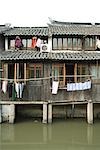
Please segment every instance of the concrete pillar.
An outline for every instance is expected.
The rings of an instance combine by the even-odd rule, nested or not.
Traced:
[[[6,104],[2,105],[2,122],[9,121],[9,105],[4,105]]]
[[[87,105],[87,121],[89,124],[93,124],[93,105],[92,101],[89,101]]]
[[[52,123],[52,104],[48,104],[48,123]]]
[[[0,123],[2,123],[2,105],[0,105]]]
[[[52,48],[52,37],[51,35],[48,39],[48,44],[51,52]]]
[[[12,104],[10,105],[9,106],[9,123],[14,123],[15,115],[15,106],[16,105]]]
[[[7,52],[8,48],[8,37],[6,37],[5,40],[5,49]]]
[[[42,120],[43,123],[47,123],[47,102],[44,102],[43,105],[43,122]]]

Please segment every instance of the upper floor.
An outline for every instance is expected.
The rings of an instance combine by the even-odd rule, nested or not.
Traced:
[[[99,38],[100,40],[100,24],[96,24],[82,23],[75,23],[57,24],[52,23],[45,27],[13,27],[8,29],[10,30],[6,30],[4,34],[4,49],[7,50],[15,50],[15,42],[16,36],[19,36],[23,44],[22,50],[35,50],[33,45],[32,44],[34,36],[37,39],[41,38],[41,44],[44,44],[45,41],[47,45],[48,44],[49,49],[54,52],[57,51],[79,51],[95,51],[99,50],[100,43]]]

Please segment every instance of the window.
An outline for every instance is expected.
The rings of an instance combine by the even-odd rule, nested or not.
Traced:
[[[15,47],[15,40],[10,40],[10,49],[14,49]]]
[[[57,38],[53,38],[53,49],[57,49]]]
[[[78,49],[82,49],[82,43],[81,38],[74,37],[76,38],[70,37],[61,37],[63,38],[59,37],[54,37],[53,40],[53,49],[56,50],[62,50],[69,49],[73,49],[77,50]]]
[[[77,41],[77,38],[73,38],[73,49],[75,47],[76,49],[78,45]]]
[[[81,49],[82,47],[82,40],[78,38],[78,49]]]
[[[94,48],[95,46],[95,42],[94,38],[90,37],[91,38],[88,37],[86,38],[85,39],[85,49]]]
[[[30,49],[32,45],[32,39],[27,39],[27,49]]]
[[[29,78],[41,78],[43,74],[43,69],[42,64],[29,64]]]
[[[52,68],[52,72],[53,80],[59,81],[59,86],[64,86],[65,82],[65,78],[64,74],[65,66],[64,64],[53,64]]]
[[[70,48],[72,48],[72,38],[68,38],[67,41],[67,46],[68,50]]]
[[[67,38],[63,38],[63,49],[66,49],[67,47]]]
[[[80,64],[78,64],[77,67],[77,75],[79,75],[77,78],[78,83],[79,82],[83,82],[90,77],[88,76],[90,73],[88,65]],[[85,76],[83,75],[87,75],[87,77]]]
[[[67,85],[67,83],[82,82],[84,82],[88,79],[90,79],[90,76],[89,65],[84,64],[80,64],[74,63],[71,64],[67,63],[69,64],[62,63],[60,64],[56,63],[58,64],[53,64],[52,67],[52,74],[53,78],[52,79],[56,81],[59,81],[59,87],[63,87]]]
[[[62,38],[58,38],[58,49],[62,49]]]
[[[22,39],[23,47],[24,48],[26,48],[26,39]]]

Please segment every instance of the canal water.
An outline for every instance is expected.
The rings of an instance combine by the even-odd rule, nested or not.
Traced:
[[[68,119],[66,120],[56,120],[51,124],[43,124],[39,121],[35,120],[25,120],[17,122],[14,124],[12,124],[4,123],[0,125],[0,150],[100,150],[100,120],[95,120],[95,123],[92,125],[87,124],[86,120],[82,119]]]

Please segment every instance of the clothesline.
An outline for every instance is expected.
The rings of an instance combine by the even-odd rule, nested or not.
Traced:
[[[45,80],[54,78],[67,77],[67,78],[74,77],[83,77],[81,78],[88,77],[94,77],[91,75],[67,75],[65,76],[52,76],[40,78],[30,78],[26,79],[28,78],[20,79],[14,79],[4,78],[0,78],[1,81],[5,81],[3,80],[8,81],[13,81],[11,82],[16,81],[20,81],[18,82],[25,81],[32,81]]]

